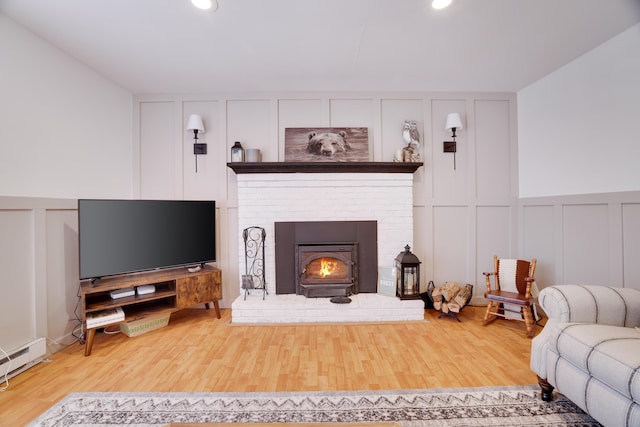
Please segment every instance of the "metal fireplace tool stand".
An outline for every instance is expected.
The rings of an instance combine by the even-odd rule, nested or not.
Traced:
[[[243,230],[243,237],[245,249],[245,273],[242,277],[242,287],[245,291],[244,297],[245,301],[250,290],[262,290],[263,301],[267,293],[265,273],[265,243],[266,233],[264,228],[255,226],[251,226]]]

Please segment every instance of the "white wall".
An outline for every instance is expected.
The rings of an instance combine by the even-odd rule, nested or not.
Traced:
[[[0,13],[0,128],[0,195],[10,196],[79,197],[132,197],[132,135],[131,94],[26,30]]]
[[[520,197],[532,197],[640,190],[640,168],[638,164],[640,157],[640,25],[639,23],[548,76],[518,92],[518,105]]]

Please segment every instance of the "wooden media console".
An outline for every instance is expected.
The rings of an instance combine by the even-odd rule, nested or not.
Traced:
[[[85,356],[90,356],[95,336],[96,329],[142,319],[163,314],[168,314],[186,308],[205,303],[207,310],[213,302],[217,318],[221,318],[218,301],[222,298],[221,283],[221,270],[211,266],[204,266],[200,271],[190,272],[185,268],[179,268],[132,274],[105,278],[96,283],[88,282],[81,283],[81,305],[83,325],[86,333],[85,340]],[[125,319],[93,327],[87,327],[87,316],[104,312],[119,307],[125,312]],[[131,288],[135,289],[144,285],[155,285],[155,292],[140,295],[136,293],[130,296],[113,299],[110,294],[114,291]]]

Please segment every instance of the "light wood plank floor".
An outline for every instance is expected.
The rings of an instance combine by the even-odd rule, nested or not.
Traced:
[[[132,338],[121,335],[97,334],[91,357],[84,357],[84,347],[77,343],[51,356],[47,362],[38,365],[11,379],[9,389],[0,394],[0,425],[23,426],[70,392],[95,391],[231,391],[244,392],[261,391],[370,390],[460,387],[536,384],[536,377],[529,368],[530,340],[526,336],[523,322],[498,320],[487,326],[482,326],[483,307],[466,307],[460,314],[460,323],[451,318],[437,318],[438,311],[425,310],[425,321],[357,324],[235,325],[230,324],[231,310],[222,309],[222,319],[216,319],[213,310],[190,309],[173,314],[168,327]]]

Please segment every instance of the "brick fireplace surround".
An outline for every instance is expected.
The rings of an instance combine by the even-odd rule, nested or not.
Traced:
[[[352,296],[351,304],[333,304],[326,298],[308,298],[296,294],[276,295],[275,248],[275,222],[334,221],[377,221],[379,267],[392,267],[394,259],[407,243],[413,247],[413,172],[422,164],[372,163],[332,163],[310,164],[288,163],[257,163],[227,164],[237,175],[238,205],[238,230],[257,225],[266,230],[265,253],[265,272],[268,294],[264,300],[261,292],[254,292],[244,299],[244,289],[232,305],[232,323],[277,323],[420,320],[424,319],[424,303],[420,300],[405,300],[373,293],[359,293]],[[241,275],[245,270],[244,240],[239,232],[239,270]],[[237,277],[240,288],[241,277]]]

